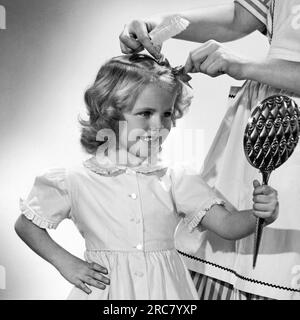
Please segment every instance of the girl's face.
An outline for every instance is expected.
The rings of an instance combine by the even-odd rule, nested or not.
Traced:
[[[120,129],[120,138],[119,143],[122,148],[126,148],[128,152],[143,159],[150,157],[154,157],[160,150],[161,144],[165,140],[171,129],[172,125],[172,115],[174,110],[174,106],[177,94],[175,90],[154,84],[148,84],[143,90],[138,97],[132,109],[123,113],[125,120],[125,127]]]

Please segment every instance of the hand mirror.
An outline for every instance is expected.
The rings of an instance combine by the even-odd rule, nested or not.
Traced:
[[[244,149],[246,157],[249,163],[260,171],[262,175],[262,183],[267,185],[271,172],[285,163],[292,154],[299,140],[300,124],[300,112],[296,102],[287,96],[281,95],[275,95],[265,99],[254,109],[248,121],[245,131],[244,138]],[[263,230],[264,219],[257,218],[254,242],[253,264],[253,268],[255,268],[258,253]]]

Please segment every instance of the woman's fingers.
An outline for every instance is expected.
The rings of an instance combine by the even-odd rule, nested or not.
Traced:
[[[184,68],[186,73],[192,73],[201,72],[200,67],[200,66],[207,56],[208,55],[203,56],[202,55],[197,56],[197,53],[193,52],[190,52],[190,53],[185,63],[185,64]]]
[[[206,57],[204,61],[200,64],[198,68],[199,68],[200,71],[207,74],[207,72],[210,66],[216,61],[216,57],[214,53],[214,52],[212,53]]]
[[[193,61],[191,55],[191,53],[190,53],[185,63],[184,68],[185,72],[188,73],[192,73],[196,72],[196,69],[194,68]]]
[[[208,66],[208,67],[205,73],[212,77],[216,77],[224,74],[226,72],[222,71],[224,70],[224,65],[222,61],[221,60],[217,60],[213,62]]]
[[[207,74],[207,69],[213,64],[219,60],[219,54],[218,49],[220,48],[214,44],[209,44],[209,45],[203,48],[201,48],[201,50],[196,53],[195,58],[200,61],[199,62],[200,64],[198,65],[199,71],[200,71]]]
[[[190,52],[185,64],[184,68],[187,73],[194,73],[199,72],[199,67],[203,61],[204,61],[207,56],[208,55],[203,56],[201,55],[202,49],[206,48],[206,46],[208,45],[204,44],[202,46]]]
[[[155,47],[151,41],[147,28],[146,24],[144,22],[140,21],[138,21],[135,30],[135,34],[137,38],[137,39],[141,44],[150,54],[156,58],[159,58],[160,56],[160,49],[159,47]]]
[[[134,52],[134,50],[126,46],[124,43],[120,42],[120,48],[122,53],[126,54],[130,54]]]
[[[210,40],[205,43],[196,49],[190,52],[185,64],[185,71],[188,72],[204,72],[200,69],[210,55],[214,53],[219,47],[219,45],[216,41]],[[209,60],[206,64],[213,62]]]
[[[226,73],[230,76],[236,79],[241,80],[245,78],[244,70],[246,65],[248,65],[246,59],[237,56],[221,44],[213,40],[209,40],[196,49],[190,52],[185,64],[185,72],[190,73],[200,72],[208,75],[212,77],[215,77]]]
[[[139,48],[143,49],[140,42],[135,39],[135,37],[131,36],[128,31],[127,26],[125,26],[123,31],[120,35],[119,37],[121,50],[124,54],[131,53],[134,51],[138,50]]]
[[[152,55],[156,58],[160,58],[160,47],[156,47],[152,44],[147,27],[147,25],[144,21],[138,20],[134,20],[129,24],[125,26],[122,32],[119,37],[120,43],[121,51],[126,54],[135,52],[136,53],[143,50],[144,48]]]

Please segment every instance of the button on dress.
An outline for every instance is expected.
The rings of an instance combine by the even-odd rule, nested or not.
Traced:
[[[92,293],[87,294],[74,286],[67,299],[108,299],[123,300],[178,299],[182,300],[199,299],[188,270],[175,247],[174,236],[177,225],[182,220],[192,234],[210,207],[216,204],[223,204],[222,200],[218,199],[212,190],[197,174],[188,172],[185,167],[169,168],[162,166],[141,166],[129,169],[117,166],[108,168],[97,161],[96,157],[92,157],[79,166],[71,169],[59,168],[50,169],[37,177],[27,199],[20,201],[20,207],[23,214],[40,228],[56,228],[61,221],[66,218],[72,219],[86,242],[85,259],[89,262],[95,262],[107,268],[110,284],[103,290],[90,286]]]

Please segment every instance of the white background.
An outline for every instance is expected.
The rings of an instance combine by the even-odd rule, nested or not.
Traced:
[[[77,115],[84,110],[83,95],[84,91],[93,80],[101,64],[109,58],[120,54],[118,36],[126,22],[134,18],[138,18],[162,12],[176,11],[227,3],[232,0],[154,0],[150,1],[132,0],[5,0],[0,0],[0,4],[5,6],[7,15],[6,30],[0,30],[0,144],[1,148],[0,167],[0,263],[6,270],[6,290],[0,290],[0,299],[64,299],[72,288],[52,266],[31,251],[17,236],[14,231],[14,223],[19,214],[18,202],[20,196],[24,196],[29,191],[35,175],[46,168],[54,166],[63,166],[80,161],[86,157],[79,144],[79,127],[77,123]],[[215,79],[199,74],[193,76],[194,100],[189,114],[179,122],[179,127],[201,131],[201,142],[199,160],[200,165],[226,110],[226,101],[230,85],[240,84],[226,75]],[[62,223],[56,231],[51,232],[55,240],[76,255],[83,257],[84,242],[70,220]],[[267,40],[257,32],[246,38],[226,45],[240,54],[256,58],[264,56],[267,51]],[[170,39],[164,46],[163,51],[173,65],[184,64],[189,52],[199,44]]]

